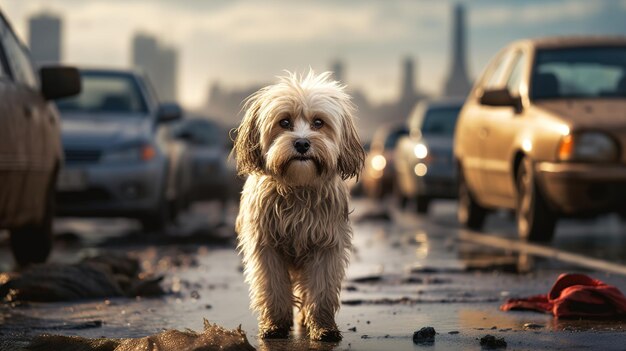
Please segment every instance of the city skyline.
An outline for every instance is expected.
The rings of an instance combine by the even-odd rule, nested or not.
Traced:
[[[269,3],[249,1],[185,1],[141,0],[119,1],[92,0],[88,2],[73,0],[0,0],[0,6],[24,39],[27,32],[26,19],[35,13],[48,9],[64,17],[64,57],[66,62],[78,65],[128,67],[131,55],[129,42],[136,32],[153,33],[160,41],[179,48],[179,98],[188,107],[202,106],[212,82],[234,89],[271,81],[285,69],[302,72],[311,67],[318,71],[326,70],[333,58],[344,62],[343,78],[350,87],[360,89],[377,105],[398,99],[398,83],[403,76],[396,62],[405,57],[412,57],[417,61],[416,71],[421,91],[435,96],[443,92],[450,65],[450,47],[452,8],[457,3],[465,4],[467,24],[467,69],[470,80],[475,79],[494,53],[512,40],[543,35],[576,34],[626,34],[626,2],[622,1],[536,0],[505,3],[493,0],[465,1],[343,1],[291,2],[275,0]]]

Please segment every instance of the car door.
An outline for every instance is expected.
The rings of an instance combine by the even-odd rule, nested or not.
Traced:
[[[463,108],[460,121],[455,132],[455,136],[457,148],[457,153],[461,153],[461,158],[463,176],[473,194],[482,205],[491,205],[489,202],[491,187],[486,180],[486,175],[490,166],[485,158],[485,149],[488,142],[489,130],[486,124],[494,112],[492,107],[480,104],[480,98],[484,90],[494,88],[500,84],[506,67],[510,57],[510,50],[505,50],[497,55],[491,62],[468,98]]]
[[[54,163],[56,160],[55,153],[58,149],[51,146],[52,142],[58,139],[58,133],[54,134],[49,125],[55,122],[45,100],[40,92],[39,81],[34,69],[27,49],[21,43],[4,19],[2,17],[2,45],[13,84],[13,90],[14,118],[21,127],[19,144],[23,145],[21,152],[26,163],[27,174],[25,178],[24,190],[22,202],[26,209],[37,214],[43,214],[44,197],[48,188]]]
[[[9,65],[3,44],[0,39],[0,140],[0,177],[4,180],[0,186],[0,229],[21,224],[26,218],[18,218],[22,207],[21,189],[29,168],[28,143],[24,142],[28,129],[27,121],[20,115],[19,107],[19,91],[11,76]],[[0,19],[0,38],[9,30],[4,21]]]
[[[490,186],[488,190],[490,201],[499,206],[513,208],[515,204],[515,195],[514,170],[513,163],[516,151],[515,147],[519,139],[517,135],[524,130],[523,125],[525,121],[519,108],[507,106],[499,106],[497,107],[487,107],[483,118],[485,133],[482,150],[482,158],[485,165],[484,170],[484,182]],[[494,88],[507,88],[512,96],[520,97],[519,91],[521,80],[527,61],[527,56],[520,48],[512,51],[510,59],[505,65],[503,77]]]

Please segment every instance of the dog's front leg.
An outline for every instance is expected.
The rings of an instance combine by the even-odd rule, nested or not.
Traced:
[[[287,265],[273,247],[259,245],[251,252],[246,253],[245,274],[250,286],[251,307],[259,313],[259,337],[264,338],[287,338],[293,323],[293,298],[292,287]]]
[[[345,273],[345,266],[347,262],[345,251],[339,248],[334,248],[330,249],[317,250],[303,268],[302,277],[302,282],[305,292],[306,298],[303,302],[303,310],[305,318],[305,322],[310,338],[314,340],[323,341],[340,341],[342,337],[335,322],[335,315],[339,308],[339,296],[341,288],[341,283]]]

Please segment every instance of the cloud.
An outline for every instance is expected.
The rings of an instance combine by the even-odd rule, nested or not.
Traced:
[[[516,3],[512,7],[509,2],[505,5],[485,7],[479,8],[471,12],[471,24],[476,27],[499,27],[512,24],[521,25],[526,25],[541,24],[545,25],[565,21],[572,21],[591,16],[601,11],[603,6],[603,2],[593,1],[571,0],[560,2],[523,4]]]

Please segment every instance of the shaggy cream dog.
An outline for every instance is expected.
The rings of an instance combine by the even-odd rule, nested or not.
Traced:
[[[365,155],[354,124],[353,107],[349,97],[339,83],[330,79],[330,72],[317,75],[310,71],[305,77],[291,74],[281,78],[277,84],[265,87],[250,97],[245,106],[246,112],[237,132],[234,149],[239,174],[248,176],[242,193],[239,213],[236,224],[240,251],[243,257],[245,278],[250,285],[251,306],[259,315],[259,333],[262,338],[287,338],[293,323],[294,305],[300,309],[300,322],[312,340],[338,341],[342,338],[334,319],[340,305],[339,295],[350,253],[352,232],[348,218],[348,189],[344,180],[358,175],[363,165]]]

